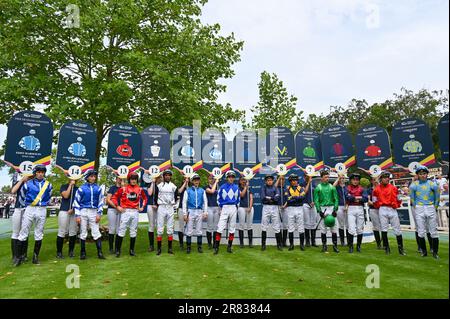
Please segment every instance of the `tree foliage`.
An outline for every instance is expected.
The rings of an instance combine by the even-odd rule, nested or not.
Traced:
[[[282,82],[275,73],[271,74],[265,71],[261,73],[260,81],[258,85],[259,91],[259,103],[251,108],[251,112],[254,114],[251,123],[247,127],[255,129],[262,128],[269,129],[278,126],[283,126],[295,131],[302,125],[303,119],[303,111],[297,111],[297,103],[298,99],[293,95],[288,93]]]
[[[236,40],[233,34],[226,36],[219,35],[220,25],[203,25],[199,18],[205,0],[168,1],[164,0],[112,0],[108,1],[92,0],[2,0],[0,6],[0,122],[5,124],[15,111],[30,109],[41,104],[57,128],[70,119],[77,119],[89,121],[97,129],[97,166],[99,162],[102,141],[113,124],[129,122],[141,129],[152,124],[158,124],[170,129],[191,123],[193,119],[201,119],[203,127],[223,127],[228,120],[240,120],[243,114],[217,102],[217,95],[227,88],[217,80],[232,77],[234,73],[231,66],[239,60],[243,43]],[[79,27],[75,24],[78,12],[72,8],[79,8]]]

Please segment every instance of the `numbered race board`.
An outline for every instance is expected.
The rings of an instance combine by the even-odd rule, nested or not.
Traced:
[[[37,164],[49,165],[51,160],[51,152],[53,133],[53,125],[51,121],[45,114],[35,111],[23,111],[15,114],[9,121],[7,125],[8,129],[7,133],[5,155],[4,160],[8,165],[17,166],[23,175],[31,175],[33,166]]]

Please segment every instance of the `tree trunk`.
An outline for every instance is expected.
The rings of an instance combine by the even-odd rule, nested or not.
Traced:
[[[100,159],[102,144],[104,129],[104,128],[102,123],[98,123],[96,129],[96,144],[95,163],[95,170],[97,170],[98,171],[100,163]]]

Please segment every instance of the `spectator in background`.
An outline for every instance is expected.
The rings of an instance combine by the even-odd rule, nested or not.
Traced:
[[[448,180],[440,174],[439,173],[436,177],[436,182],[441,192],[441,194],[444,190],[444,186],[447,185],[447,190],[448,188]]]
[[[3,218],[4,204],[4,203],[2,200],[0,203],[0,218]]]
[[[5,211],[5,215],[4,213],[6,219],[9,219],[9,214],[11,203],[12,202],[8,199],[5,204],[4,211]]]
[[[448,197],[449,193],[449,187],[448,183],[443,185],[443,190],[441,192],[440,205],[438,206],[445,206],[449,207],[449,201]],[[447,197],[445,198],[443,198],[442,195],[445,196]]]

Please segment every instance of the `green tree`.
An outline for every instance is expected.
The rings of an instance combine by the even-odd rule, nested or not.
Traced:
[[[298,99],[293,95],[288,93],[282,82],[275,73],[271,74],[265,71],[261,73],[261,77],[258,85],[259,89],[259,101],[257,105],[250,108],[254,115],[251,123],[249,127],[255,129],[262,128],[269,129],[278,126],[283,126],[289,128],[294,132],[302,126],[303,120],[303,111],[297,111],[296,107]]]
[[[10,193],[12,188],[11,185],[4,185],[3,187],[2,185],[1,192],[8,194]]]
[[[448,110],[449,105],[448,90],[444,91],[422,89],[416,92],[402,88],[399,93],[394,93],[393,98],[377,103],[371,105],[365,100],[353,99],[345,106],[331,106],[331,112],[328,114],[310,114],[305,121],[305,126],[320,132],[326,127],[337,124],[345,126],[353,136],[355,135],[360,128],[368,124],[374,124],[384,128],[391,134],[393,126],[399,121],[412,117],[424,120],[430,127],[437,157],[440,156],[439,146],[438,142],[439,138],[437,130],[437,124],[439,120]]]
[[[42,104],[45,112],[52,119],[56,129],[69,119],[79,119],[89,121],[97,130],[97,143],[96,166],[102,151],[101,143],[112,125],[122,122],[129,122],[141,129],[152,124],[159,124],[170,130],[177,126],[189,124],[194,119],[201,119],[203,127],[223,127],[228,120],[240,120],[243,112],[233,110],[229,104],[223,106],[217,102],[218,94],[227,88],[217,80],[232,77],[234,73],[231,66],[239,60],[243,43],[236,40],[233,34],[226,36],[219,36],[219,24],[203,25],[200,20],[201,11],[207,0],[168,1],[164,0],[143,1],[127,0],[49,0],[45,1],[25,0],[2,0],[0,7],[0,123],[5,123],[16,111],[34,108],[38,104]]]

